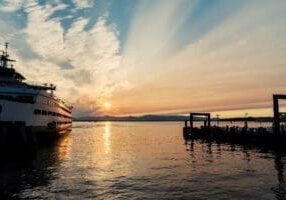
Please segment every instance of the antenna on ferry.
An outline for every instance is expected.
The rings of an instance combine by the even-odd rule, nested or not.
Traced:
[[[8,55],[8,47],[9,43],[7,42],[5,42],[5,46],[6,56]]]

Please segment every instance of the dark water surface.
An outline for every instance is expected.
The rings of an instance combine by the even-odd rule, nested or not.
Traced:
[[[42,149],[32,159],[22,159],[22,161],[5,163],[1,164],[0,173],[0,199],[10,198],[37,199],[261,199],[286,199],[286,188],[284,174],[284,165],[286,158],[283,152],[223,144],[208,143],[185,141],[182,136],[183,123],[169,122],[116,122],[82,123],[76,122],[71,134],[53,146]]]

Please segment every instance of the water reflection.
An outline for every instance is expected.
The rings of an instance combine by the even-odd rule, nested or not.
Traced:
[[[256,147],[245,146],[232,144],[227,144],[213,143],[208,141],[202,142],[195,141],[191,139],[189,140],[185,140],[186,149],[190,154],[190,155],[193,160],[197,160],[198,157],[205,158],[210,158],[210,160],[205,159],[203,160],[207,161],[219,163],[226,158],[222,158],[222,145],[225,150],[232,152],[237,156],[237,155],[241,154],[242,160],[246,162],[245,165],[238,166],[238,168],[244,168],[245,172],[247,172],[248,176],[252,176],[257,173],[262,173],[259,169],[259,167],[263,166],[257,158],[257,157],[266,159],[272,161],[273,166],[276,171],[277,179],[276,186],[271,188],[275,195],[275,198],[279,200],[286,199],[286,185],[284,173],[284,170],[286,162],[286,154],[285,150],[277,149],[267,149],[267,147],[260,148]],[[265,164],[265,168],[261,170],[267,172],[270,170],[270,169]],[[230,162],[234,162],[234,155],[232,158],[228,158]],[[211,160],[213,158],[212,154],[216,154],[215,160]],[[226,166],[228,165],[225,163],[223,164]],[[218,165],[215,166],[218,167]]]
[[[71,135],[61,139],[54,144],[43,148],[38,150],[33,156],[34,157],[15,158],[15,160],[6,161],[2,166],[0,170],[0,199],[13,199],[26,198],[27,195],[30,198],[50,198],[50,196],[43,196],[43,193],[40,194],[36,192],[30,193],[29,190],[35,188],[39,187],[48,186],[52,180],[56,179],[58,175],[57,170],[61,164],[63,160],[67,159],[67,157],[70,157],[70,148],[72,140]]]
[[[285,152],[266,148],[258,148],[205,141],[194,140],[184,141],[181,135],[181,123],[166,122],[147,123],[107,122],[89,123],[81,122],[74,125],[73,133],[56,145],[42,149],[33,159],[20,163],[12,164],[0,170],[0,199],[16,199],[20,198],[51,199],[158,199],[162,198],[175,199],[285,199],[285,184],[284,167],[286,159]]]
[[[109,154],[110,152],[110,139],[111,129],[110,131],[111,127],[111,122],[105,122],[104,125],[104,149],[106,154]]]
[[[284,152],[279,152],[275,154],[275,158],[274,160],[275,164],[275,168],[277,171],[277,179],[279,183],[276,188],[272,189],[276,192],[276,198],[280,200],[285,199],[286,199],[286,185],[285,181],[284,172],[285,160],[286,156]]]

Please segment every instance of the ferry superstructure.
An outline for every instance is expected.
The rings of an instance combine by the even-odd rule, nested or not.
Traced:
[[[25,77],[20,73],[16,71],[11,63],[16,61],[9,58],[8,49],[8,42],[5,45],[6,48],[0,56],[0,125],[10,123],[20,123],[24,124],[25,128],[30,130],[32,132],[41,134],[45,133],[58,134],[66,130],[70,130],[72,125],[72,107],[61,100],[54,95],[56,88],[53,84],[42,84],[44,85],[31,84],[25,81]]]

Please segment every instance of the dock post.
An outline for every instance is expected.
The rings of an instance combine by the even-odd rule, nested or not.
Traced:
[[[23,144],[26,145],[28,142],[27,135],[25,127],[25,123],[19,123],[19,129],[22,139]]]
[[[207,114],[208,128],[212,127],[211,126],[210,115],[210,113]]]
[[[194,115],[190,114],[190,128],[192,131],[193,127],[193,116]]]
[[[190,127],[186,126],[189,124],[187,122],[189,121],[185,120],[185,127],[183,129],[183,134],[184,138],[188,138],[190,134]]]
[[[248,121],[246,119],[244,123],[244,128],[247,129],[248,127]]]
[[[274,126],[274,132],[275,134],[279,134],[280,132],[280,126],[279,111],[279,96],[277,95],[273,95],[273,110],[274,116],[273,120]]]

